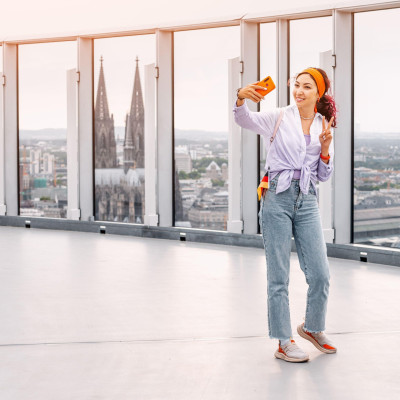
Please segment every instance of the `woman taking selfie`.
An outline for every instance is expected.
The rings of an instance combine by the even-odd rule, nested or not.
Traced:
[[[269,166],[269,188],[263,193],[259,216],[267,263],[268,313],[269,337],[279,340],[278,348],[275,353],[275,357],[291,362],[304,362],[309,360],[308,354],[298,347],[292,337],[288,292],[292,235],[294,236],[301,269],[304,273],[308,286],[305,322],[297,327],[297,332],[324,353],[336,353],[336,348],[324,333],[330,277],[328,261],[316,195],[316,181],[328,181],[333,169],[332,156],[333,151],[331,127],[336,127],[336,107],[333,98],[327,94],[330,87],[330,82],[325,72],[318,68],[308,68],[296,76],[292,93],[296,104],[280,109],[256,112],[249,111],[245,99],[258,103],[265,97],[256,90],[266,89],[256,84],[252,84],[237,90],[237,100],[234,110],[235,120],[237,124],[262,136],[267,149],[266,170]]]

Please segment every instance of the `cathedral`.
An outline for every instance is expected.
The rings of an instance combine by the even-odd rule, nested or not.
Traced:
[[[125,117],[125,136],[123,146],[123,165],[119,165],[117,155],[117,146],[115,137],[113,113],[110,117],[103,64],[103,58],[101,57],[100,71],[96,98],[95,111],[95,214],[96,220],[139,223],[143,223],[144,209],[144,105],[139,70],[139,61],[136,57],[136,67],[130,111]]]
[[[95,108],[95,168],[113,168],[117,167],[116,143],[115,138],[113,113],[110,118],[103,67],[103,58],[101,57],[100,62],[101,62],[98,86]]]

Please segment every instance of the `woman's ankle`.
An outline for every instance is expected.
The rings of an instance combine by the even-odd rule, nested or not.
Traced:
[[[289,338],[285,339],[279,340],[279,343],[281,347],[285,345],[290,342],[290,340],[292,339]]]

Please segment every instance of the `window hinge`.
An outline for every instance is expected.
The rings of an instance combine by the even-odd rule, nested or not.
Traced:
[[[155,67],[154,73],[154,77],[157,78],[159,78],[159,67]]]
[[[240,61],[240,73],[242,73],[243,75],[244,71],[244,61]]]
[[[76,71],[76,82],[80,82],[80,72],[78,71]]]
[[[6,77],[7,76],[3,75],[1,77],[1,83],[4,87],[6,82]]]
[[[332,54],[332,67],[335,68],[336,66],[336,55],[334,54]]]

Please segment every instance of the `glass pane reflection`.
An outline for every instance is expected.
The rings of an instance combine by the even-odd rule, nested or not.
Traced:
[[[95,102],[95,215],[96,220],[134,223],[143,223],[145,209],[144,196],[144,102],[145,95],[143,86],[144,72],[144,66],[155,62],[155,35],[143,35],[142,36],[98,39],[94,40]]]
[[[268,23],[260,24],[260,79],[270,76],[277,85],[277,49],[276,22],[272,23]],[[267,155],[263,137],[259,136],[259,147],[260,151],[259,156],[259,181],[261,180],[265,173],[266,154]],[[275,89],[266,96],[264,100],[260,104],[260,111],[262,111],[277,107],[277,89]],[[260,226],[258,230],[260,233]]]
[[[277,60],[276,53],[277,55],[276,36],[276,23],[266,23],[264,24],[260,24],[260,80],[270,75],[276,84],[277,82]],[[259,103],[261,111],[277,107],[277,89],[275,89],[264,98],[266,99]],[[259,165],[260,177],[261,179],[265,172],[265,162],[266,152],[262,136],[260,139],[260,163]]]
[[[293,77],[307,67],[319,67],[324,68],[321,64],[321,54],[332,49],[332,17],[324,17],[304,19],[290,21],[290,77]],[[289,96],[291,104],[295,104],[290,91]],[[331,71],[326,71],[328,76],[332,76]]]
[[[240,27],[229,27],[192,31],[178,32],[174,34],[174,52],[175,156],[175,226],[222,230],[227,230],[228,206],[228,117],[234,105],[228,105],[228,60],[237,57],[240,53]]]
[[[397,115],[400,102],[398,97],[400,82],[396,79],[400,52],[400,43],[397,39],[400,35],[400,9],[393,9],[355,14],[354,19],[354,194],[354,242],[400,249],[400,123],[398,119],[387,117]],[[372,89],[370,83],[374,77],[378,77]],[[373,25],[377,29],[370,29]]]
[[[65,218],[67,211],[67,144],[66,140],[67,116],[67,93],[66,88],[67,70],[76,68],[76,42],[62,42],[58,43],[27,44],[18,46],[18,73],[19,139],[19,211],[20,215],[54,218]]]
[[[331,81],[333,88],[333,72],[331,67],[327,68],[323,63],[324,52],[331,54],[332,50],[332,17],[322,17],[296,20],[290,21],[290,88],[289,97],[291,105],[295,104],[292,94],[295,75],[308,67],[316,67],[324,69]],[[317,182],[317,196],[319,199],[319,182]],[[312,37],[311,41],[308,39]],[[318,32],[318,34],[313,33]]]

